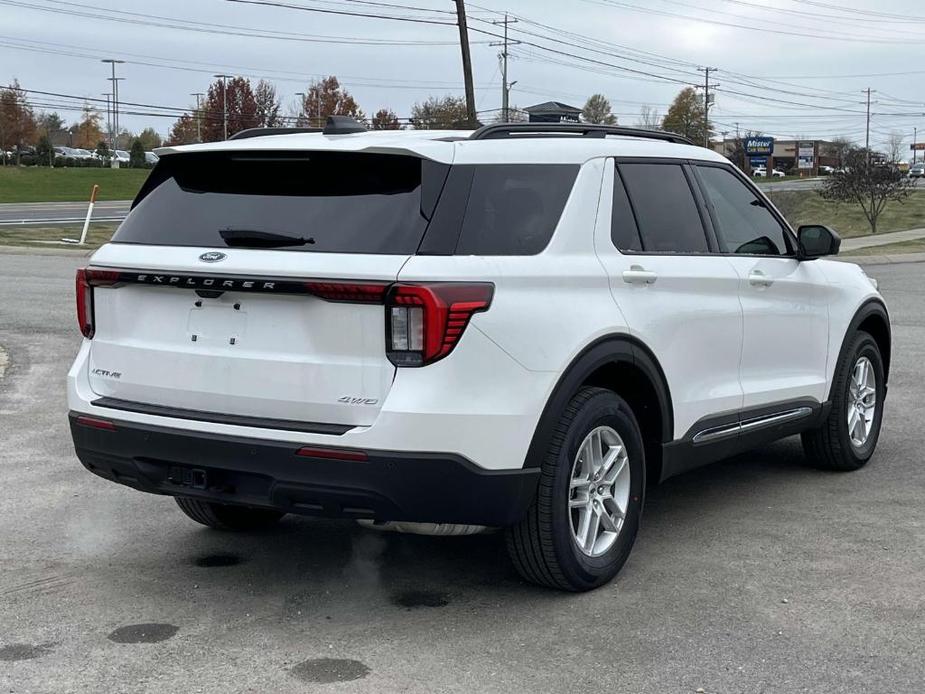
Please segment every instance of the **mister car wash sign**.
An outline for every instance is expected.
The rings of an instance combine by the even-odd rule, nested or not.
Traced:
[[[772,156],[774,140],[770,137],[750,137],[745,139],[745,152],[748,157],[763,157]]]

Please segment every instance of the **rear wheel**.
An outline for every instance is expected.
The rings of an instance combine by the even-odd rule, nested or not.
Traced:
[[[838,364],[833,382],[830,413],[821,428],[802,434],[804,450],[810,462],[817,467],[840,471],[853,471],[865,465],[875,450],[881,426],[885,393],[885,381],[882,357],[876,341],[866,332],[858,332]]]
[[[550,447],[542,464],[537,496],[523,521],[506,531],[508,551],[518,572],[529,581],[553,588],[575,591],[590,590],[605,583],[615,576],[627,559],[637,533],[643,500],[645,465],[641,434],[633,412],[624,400],[610,390],[584,386],[572,399],[557,423]]]
[[[267,509],[260,509],[241,506],[227,505],[203,501],[188,497],[175,497],[175,501],[184,514],[193,520],[214,529],[240,531],[265,529],[274,525],[286,514]]]

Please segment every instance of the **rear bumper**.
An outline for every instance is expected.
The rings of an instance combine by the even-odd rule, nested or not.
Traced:
[[[69,419],[77,457],[88,470],[104,478],[146,492],[176,496],[188,496],[221,503],[270,508],[297,514],[352,518],[506,526],[521,520],[535,495],[539,470],[534,468],[496,471],[482,469],[463,457],[447,453],[396,452],[367,450],[365,461],[331,459],[296,455],[304,444],[198,432],[113,420],[114,430],[100,429],[78,423],[79,413],[71,411]]]

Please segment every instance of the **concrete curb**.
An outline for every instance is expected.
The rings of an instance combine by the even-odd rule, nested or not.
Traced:
[[[56,256],[89,257],[96,249],[49,248],[25,246],[0,246],[0,255],[33,255]]]
[[[908,254],[878,255],[862,255],[850,256],[852,255],[839,256],[835,259],[863,265],[874,265],[897,264],[925,262],[925,253],[906,253]]]

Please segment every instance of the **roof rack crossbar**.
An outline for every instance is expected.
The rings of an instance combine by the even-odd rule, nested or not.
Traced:
[[[626,136],[660,140],[681,144],[694,145],[692,141],[683,136],[669,132],[621,126],[577,123],[501,123],[481,127],[470,135],[469,139],[474,140],[553,136],[559,134],[571,134],[589,137],[604,137],[608,135]]]

